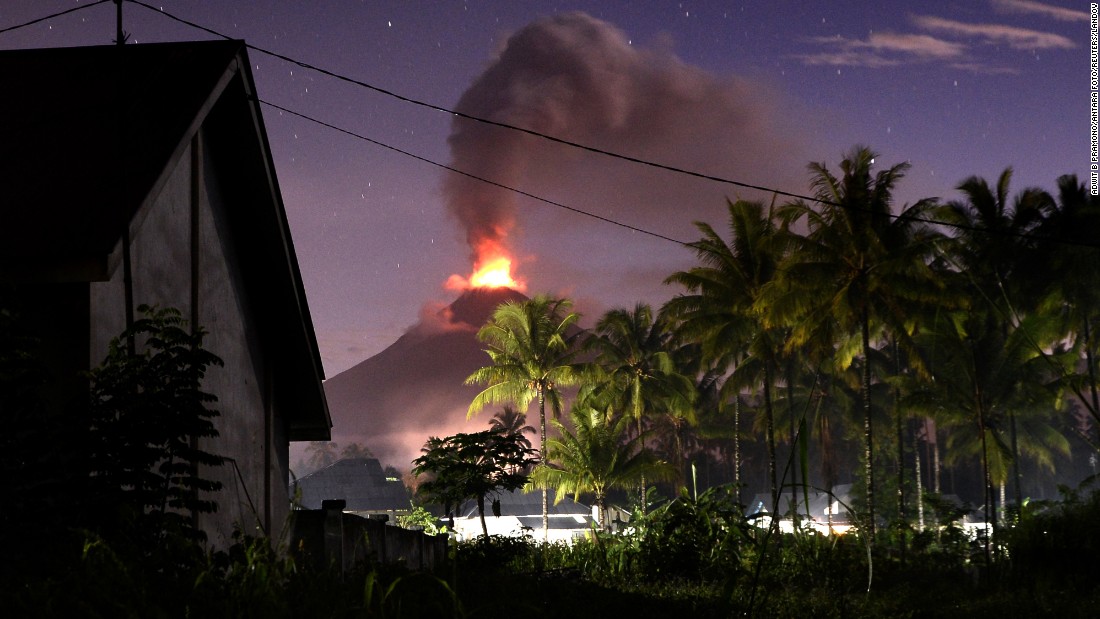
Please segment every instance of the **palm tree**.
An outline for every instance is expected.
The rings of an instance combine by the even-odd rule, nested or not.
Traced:
[[[662,480],[672,479],[675,475],[675,467],[659,459],[649,450],[642,447],[643,435],[634,434],[629,436],[628,428],[632,419],[625,415],[615,415],[612,407],[604,407],[589,400],[575,405],[570,415],[572,430],[556,420],[552,421],[560,436],[549,439],[547,451],[549,458],[554,464],[540,463],[531,475],[533,484],[544,489],[554,488],[559,498],[566,493],[572,493],[575,501],[581,493],[592,493],[599,512],[601,528],[608,528],[606,502],[608,491],[616,488],[625,489],[636,486],[643,478]]]
[[[643,416],[656,414],[665,415],[677,426],[684,421],[692,422],[694,418],[692,406],[694,384],[691,379],[679,372],[669,351],[672,335],[667,318],[659,317],[655,320],[651,306],[639,302],[633,310],[613,309],[604,314],[596,324],[592,335],[585,341],[585,348],[596,353],[595,366],[603,371],[603,379],[598,381],[598,392],[605,392],[619,410],[628,411],[635,422],[638,436],[643,436],[641,446],[645,447],[643,432]],[[678,448],[675,454],[676,464],[682,472],[683,465]],[[645,478],[641,482],[641,497],[644,510],[645,494]]]
[[[1023,190],[1014,199],[1010,199],[1011,168],[1007,168],[1000,174],[994,189],[981,177],[971,176],[957,187],[965,197],[965,201],[953,201],[935,209],[939,219],[955,226],[956,233],[942,255],[955,269],[954,278],[960,280],[974,310],[988,314],[991,321],[999,327],[1001,339],[1007,339],[1010,329],[1020,327],[1023,311],[1038,307],[1028,298],[1041,296],[1032,292],[1043,282],[1050,281],[1049,276],[1028,266],[1041,262],[1032,258],[1036,245],[1033,233],[1044,220],[1045,213],[1052,207],[1052,198],[1045,192],[1035,188]],[[1011,410],[1008,425],[1015,464],[1014,485],[1017,503],[1021,500],[1019,459],[1015,453],[1016,420]],[[1032,342],[1035,350],[1042,350],[1037,342]]]
[[[486,351],[492,363],[477,370],[466,379],[465,383],[487,385],[473,400],[468,411],[470,418],[487,405],[510,403],[525,411],[533,400],[538,402],[539,411],[540,461],[546,462],[546,405],[548,401],[556,419],[562,408],[562,388],[574,385],[579,381],[581,372],[574,362],[576,352],[567,335],[580,317],[569,310],[571,304],[568,300],[539,295],[534,298],[520,302],[506,302],[496,309],[488,322],[478,332],[478,339],[487,345]],[[542,489],[542,519],[544,538],[548,535],[548,493]]]
[[[526,447],[530,447],[530,440],[523,435],[536,433],[536,429],[532,426],[526,425],[526,414],[518,411],[513,406],[505,404],[501,410],[494,414],[490,422],[490,430],[498,433],[507,434],[517,434]]]
[[[1035,239],[1031,234],[1042,221],[1051,201],[1050,196],[1039,189],[1026,189],[1011,200],[1008,193],[1013,171],[1008,167],[999,176],[995,188],[991,188],[985,179],[973,175],[956,187],[965,197],[965,201],[953,201],[935,208],[935,214],[938,219],[954,227],[955,235],[947,247],[949,259],[960,274],[965,276],[976,301],[1001,313],[1000,322],[1007,323],[1020,310],[1017,292],[1022,288],[1020,268]]]
[[[742,409],[740,394],[733,394],[732,402],[724,399],[722,395],[723,380],[726,372],[719,368],[702,366],[695,382],[696,398],[695,408],[697,420],[696,432],[698,440],[703,451],[715,451],[719,458],[728,457],[731,477],[735,490],[736,501],[740,504],[742,497],[741,415]]]
[[[956,461],[963,456],[978,456],[982,468],[984,513],[988,523],[995,524],[993,486],[1004,482],[1018,464],[1020,450],[1027,453],[1040,465],[1053,471],[1054,453],[1068,454],[1069,442],[1047,421],[1061,398],[1049,360],[1067,364],[1066,355],[1043,355],[1031,339],[1037,336],[1046,344],[1056,337],[1051,320],[1041,316],[1028,316],[1023,324],[1005,334],[996,320],[988,314],[955,311],[920,338],[934,368],[934,381],[925,382],[922,389],[913,391],[908,400],[909,404],[934,416],[946,426],[956,428],[948,436],[949,458]],[[1018,416],[1022,429],[1019,450],[1014,446],[1016,434],[1010,430]]]
[[[1079,183],[1075,174],[1059,177],[1057,199],[1036,231],[1036,236],[1045,242],[1037,246],[1036,259],[1032,263],[1040,273],[1055,276],[1029,279],[1043,283],[1041,311],[1055,312],[1065,319],[1064,332],[1082,352],[1085,362],[1083,380],[1068,380],[1068,385],[1092,416],[1095,426],[1100,427],[1100,386],[1097,379],[1098,329],[1100,329],[1100,269],[1095,268],[1100,259],[1096,243],[1100,233],[1100,198],[1090,195],[1083,183]],[[1095,449],[1100,450],[1100,442],[1095,434],[1089,437]]]
[[[875,532],[875,491],[871,362],[872,344],[886,331],[905,349],[912,350],[910,336],[914,328],[914,306],[933,300],[939,287],[928,261],[938,235],[922,221],[934,203],[925,199],[893,215],[893,191],[909,166],[904,162],[872,174],[876,154],[864,147],[856,147],[839,163],[842,174],[838,179],[823,163],[810,163],[811,184],[819,209],[800,201],[785,206],[780,212],[787,227],[803,219],[808,230],[804,236],[792,235],[794,246],[783,267],[782,275],[757,304],[767,305],[770,325],[792,325],[788,346],[795,349],[833,329],[842,337],[858,334],[858,346],[840,345],[838,365],[846,368],[858,354],[861,358],[862,376],[861,380],[864,445],[864,476],[867,506],[867,526],[872,539]],[[910,357],[915,369],[922,369],[918,358]]]
[[[727,201],[731,241],[727,243],[709,224],[695,222],[704,238],[687,245],[694,250],[701,265],[669,276],[665,282],[683,285],[690,292],[678,295],[666,304],[665,311],[680,321],[680,331],[684,338],[701,342],[703,358],[713,361],[715,367],[736,368],[735,377],[747,377],[763,387],[765,430],[768,454],[768,481],[774,505],[778,503],[779,491],[777,474],[772,390],[775,380],[777,361],[784,335],[782,329],[767,326],[757,303],[765,286],[776,277],[781,254],[770,210],[760,202]],[[735,398],[748,379],[728,380],[723,384],[723,399]]]
[[[340,452],[340,458],[345,459],[354,459],[369,458],[373,457],[369,448],[362,444],[353,442],[344,446]]]
[[[331,465],[338,459],[337,452],[337,445],[330,441],[311,441],[307,447],[306,452],[309,456],[308,465],[311,470],[318,470]]]

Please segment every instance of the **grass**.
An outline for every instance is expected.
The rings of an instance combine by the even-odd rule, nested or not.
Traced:
[[[308,569],[262,540],[242,538],[227,552],[208,553],[184,540],[170,540],[156,552],[79,530],[58,538],[49,568],[25,574],[9,563],[0,590],[0,605],[10,617],[267,617],[477,617],[557,618],[612,615],[643,619],[651,617],[950,617],[1093,616],[1100,602],[1100,537],[1091,531],[1100,513],[1100,494],[1082,498],[1069,493],[1062,502],[1029,506],[1001,540],[992,566],[952,534],[919,536],[903,556],[890,539],[879,539],[871,552],[858,534],[832,538],[814,534],[775,535],[747,526],[716,497],[665,507],[640,518],[628,535],[592,535],[571,545],[537,543],[529,538],[490,537],[453,545],[449,562],[434,574],[411,572],[398,566],[362,565],[348,572]]]

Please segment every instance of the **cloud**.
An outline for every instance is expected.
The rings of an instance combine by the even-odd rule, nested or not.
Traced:
[[[1000,24],[970,24],[933,16],[913,16],[914,23],[919,27],[931,31],[974,38],[986,43],[1005,44],[1013,48],[1025,50],[1044,49],[1071,49],[1076,47],[1073,41],[1061,35]]]
[[[1020,73],[1018,69],[1007,67],[995,67],[973,62],[960,62],[949,64],[951,68],[970,72],[975,74],[992,75],[1016,75]]]
[[[1014,70],[987,66],[971,58],[968,42],[947,40],[928,34],[906,33],[873,33],[863,39],[852,39],[840,36],[811,38],[809,42],[825,48],[819,52],[792,56],[809,65],[822,65],[879,68],[922,62],[946,62],[947,66],[976,72],[994,74],[1015,72]],[[910,18],[918,28],[935,33],[990,44],[1004,44],[1016,49],[1026,50],[1047,49],[1071,49],[1077,46],[1069,38],[1052,33],[1000,24],[971,24],[929,15],[919,15]],[[1028,0],[1002,0],[994,4],[1003,11],[1038,13],[1064,20],[1078,20],[1088,17],[1083,12],[1053,7]]]
[[[671,43],[653,49],[635,44],[617,27],[583,13],[572,12],[539,19],[514,33],[460,99],[457,110],[605,150],[758,185],[788,187],[803,180],[805,134],[813,129],[814,118],[792,122],[791,99],[759,80],[715,74],[687,64],[670,53]],[[452,165],[461,170],[574,207],[676,237],[695,238],[692,220],[721,217],[725,197],[737,188],[708,183],[586,152],[513,131],[456,117],[449,140]],[[522,227],[524,248],[538,256],[561,250],[542,246],[570,231],[607,232],[608,238],[618,238],[614,228],[458,175],[443,180],[448,208],[465,233],[476,260],[483,246],[515,244]]]
[[[961,44],[946,41],[926,35],[908,34],[875,33],[871,35],[866,42],[860,42],[861,45],[877,51],[900,52],[924,58],[947,58],[958,57],[964,53],[966,47]]]
[[[1052,6],[1031,0],[993,0],[993,5],[999,12],[1010,13],[1025,13],[1038,14],[1058,20],[1065,21],[1088,21],[1089,16],[1087,12],[1068,8]]]
[[[806,64],[813,65],[860,66],[874,68],[898,65],[907,62],[923,60],[941,60],[963,57],[967,48],[963,44],[941,40],[928,35],[919,34],[873,33],[865,39],[850,39],[842,37],[819,37],[810,41],[831,47],[833,51],[796,56]]]
[[[447,304],[437,301],[429,301],[422,305],[419,311],[419,321],[408,331],[418,336],[422,336],[463,331],[476,332],[478,327],[456,319],[453,311]]]

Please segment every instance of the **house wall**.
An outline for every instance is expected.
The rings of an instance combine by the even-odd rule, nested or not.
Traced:
[[[214,547],[228,547],[235,527],[250,535],[280,535],[289,507],[286,485],[287,444],[285,431],[276,414],[273,387],[254,318],[261,305],[248,296],[238,265],[241,248],[234,241],[226,211],[248,206],[227,203],[222,185],[233,181],[231,173],[217,168],[200,135],[180,158],[155,197],[134,220],[131,230],[131,256],[134,306],[145,304],[179,308],[185,318],[205,329],[204,347],[221,358],[225,366],[209,368],[202,389],[217,396],[219,438],[203,440],[202,449],[231,459],[225,465],[202,471],[205,478],[220,481],[223,489],[212,498],[219,504],[217,513],[200,515],[199,524]],[[124,261],[116,254],[109,281],[91,284],[91,363],[96,366],[105,357],[109,340],[125,329]]]

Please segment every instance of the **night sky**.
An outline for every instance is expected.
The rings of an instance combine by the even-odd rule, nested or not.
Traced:
[[[931,196],[954,199],[954,186],[971,174],[994,180],[1005,167],[1014,167],[1013,192],[1032,185],[1051,189],[1060,174],[1088,175],[1089,3],[1000,0],[965,2],[644,2],[333,0],[320,2],[191,0],[156,3],[164,12],[265,49],[424,102],[525,127],[595,147],[746,183],[805,194],[809,161],[835,165],[854,144],[870,145],[885,166],[907,160],[912,166],[897,195],[903,203]],[[437,167],[266,106],[263,112],[326,371],[329,377],[382,350],[430,309],[447,304],[458,295],[444,286],[451,275],[469,276],[479,242],[493,241],[511,256],[528,293],[549,292],[572,297],[591,323],[604,310],[645,300],[658,306],[677,292],[661,284],[666,275],[692,265],[692,254],[676,242],[593,219],[544,202],[462,179]],[[249,49],[259,96],[267,101],[441,164],[450,165],[551,201],[680,241],[696,240],[693,219],[724,226],[725,197],[769,198],[739,187],[640,166],[468,122],[320,74]],[[114,34],[114,4],[108,3],[0,35],[0,49],[111,44]],[[126,3],[123,23],[132,43],[210,39],[214,37],[142,6]],[[5,0],[0,6],[0,29],[92,2],[67,0]]]

